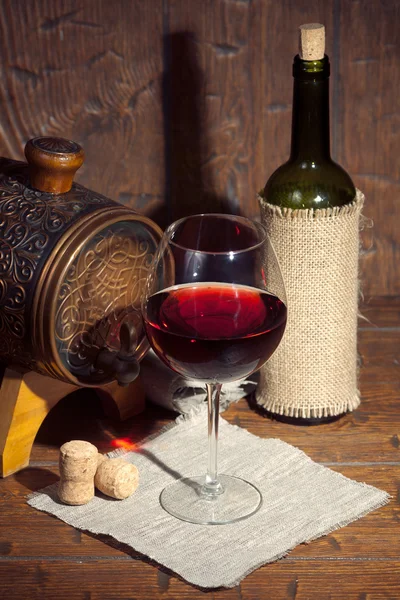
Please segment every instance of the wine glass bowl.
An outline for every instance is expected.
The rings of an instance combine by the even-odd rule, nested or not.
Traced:
[[[283,335],[286,323],[286,301],[283,282],[276,256],[263,226],[243,217],[215,214],[207,214],[184,218],[172,224],[165,232],[153,263],[144,294],[142,310],[145,329],[152,348],[165,364],[180,375],[206,384],[209,409],[209,454],[207,475],[180,479],[166,488],[161,495],[161,503],[167,511],[181,519],[198,523],[224,523],[236,521],[254,513],[261,504],[261,495],[255,486],[239,478],[217,474],[217,444],[220,385],[247,377],[262,366],[276,349]]]

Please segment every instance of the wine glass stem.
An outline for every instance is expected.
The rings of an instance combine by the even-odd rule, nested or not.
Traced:
[[[223,491],[222,486],[218,480],[217,461],[218,429],[220,395],[222,384],[207,384],[208,412],[208,467],[205,482],[202,489],[202,493],[210,497],[220,495]]]

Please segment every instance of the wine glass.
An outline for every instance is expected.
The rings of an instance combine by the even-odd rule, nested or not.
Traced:
[[[142,310],[145,329],[153,350],[166,365],[182,376],[202,382],[206,385],[208,402],[208,464],[206,474],[184,477],[167,486],[160,495],[160,503],[166,511],[181,520],[203,524],[223,524],[241,520],[255,513],[262,504],[261,492],[252,484],[243,479],[225,474],[217,475],[217,447],[220,391],[222,384],[245,378],[258,369],[267,361],[278,346],[285,330],[287,310],[285,290],[278,262],[264,226],[243,217],[220,214],[200,214],[178,220],[167,228],[160,243],[147,280],[143,297]]]

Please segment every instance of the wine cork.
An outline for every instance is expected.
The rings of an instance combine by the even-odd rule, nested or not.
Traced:
[[[65,504],[76,506],[87,504],[94,496],[95,489],[94,488],[94,481],[92,477],[90,481],[81,482],[65,480],[59,485],[58,492],[59,499]]]
[[[107,495],[116,499],[124,499],[131,495],[138,487],[139,479],[139,473],[137,467],[121,458],[114,458],[101,461],[97,469],[95,477],[95,485],[98,490]]]
[[[98,464],[98,452],[96,447],[91,443],[79,440],[74,440],[63,445],[60,449],[59,465],[60,473],[60,481],[58,489],[58,494],[59,498],[63,503],[71,505],[78,505],[85,504],[93,498],[94,494],[94,476],[96,472]]]
[[[300,34],[299,39],[299,55],[302,60],[310,61],[319,60],[324,57],[325,49],[325,29],[324,25],[315,23],[300,25],[299,30]]]

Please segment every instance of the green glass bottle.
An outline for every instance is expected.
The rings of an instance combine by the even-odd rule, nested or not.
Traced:
[[[356,192],[353,182],[345,170],[332,160],[330,153],[329,88],[330,65],[328,56],[323,54],[321,58],[314,60],[302,60],[299,55],[295,56],[293,67],[294,86],[293,105],[291,152],[289,160],[273,173],[264,188],[264,198],[268,203],[294,209],[314,209],[341,206],[354,200]]]
[[[332,207],[339,207],[354,201],[356,196],[355,186],[347,172],[332,160],[330,151],[329,94],[330,63],[328,57],[325,53],[325,32],[322,24],[309,24],[300,27],[300,54],[294,57],[293,72],[294,81],[293,100],[291,150],[289,159],[272,174],[266,184],[262,194],[266,202],[283,208],[300,209],[322,209]],[[308,425],[316,425],[336,420],[344,415],[318,418],[287,417],[264,410],[271,418],[293,424]]]

